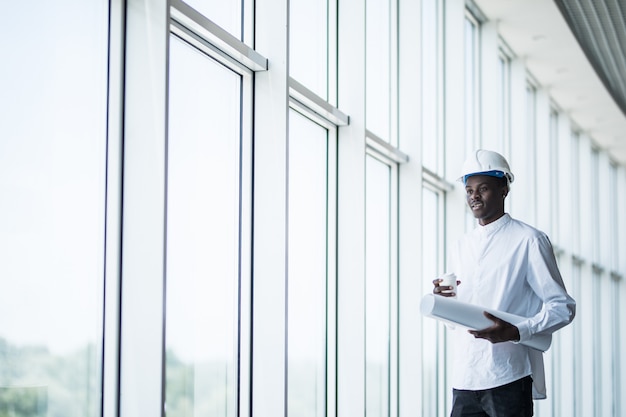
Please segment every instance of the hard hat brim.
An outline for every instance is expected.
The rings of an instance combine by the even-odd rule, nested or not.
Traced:
[[[494,177],[499,178],[507,178],[507,182],[512,182],[512,178],[504,172],[503,171],[495,170],[492,170],[488,171],[484,171],[466,174],[458,179],[459,181],[464,183],[464,185],[467,181],[467,178],[474,176],[481,175]]]

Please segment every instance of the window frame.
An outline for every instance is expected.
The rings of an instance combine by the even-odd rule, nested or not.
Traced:
[[[107,317],[107,330],[117,327],[110,319],[119,319],[119,339],[110,341],[119,343],[119,376],[108,372],[106,381],[109,387],[105,400],[107,417],[135,415],[137,410],[156,416],[164,415],[165,385],[165,356],[164,345],[165,319],[165,272],[164,267],[165,229],[165,158],[167,138],[167,105],[169,46],[170,34],[182,38],[209,57],[242,76],[241,115],[240,123],[242,139],[241,162],[240,273],[239,330],[239,375],[237,404],[241,414],[251,413],[252,333],[252,246],[246,243],[252,241],[252,150],[254,73],[267,70],[267,59],[179,0],[158,0],[148,8],[139,0],[128,0],[125,19],[112,20],[118,26],[125,20],[124,101],[123,110],[124,128],[123,164],[124,174],[121,186],[124,221],[121,227],[122,259],[120,287],[110,289],[121,294],[116,311]],[[119,382],[115,404],[113,382],[116,376]],[[136,307],[137,300],[142,300],[142,310]]]
[[[326,129],[328,142],[327,153],[327,244],[326,251],[327,255],[326,298],[326,395],[326,417],[335,417],[337,408],[337,353],[336,348],[338,327],[337,304],[337,292],[338,288],[337,275],[337,153],[339,135],[339,127],[348,125],[351,118],[340,110],[297,81],[289,77],[289,108],[295,111],[304,117]]]
[[[388,405],[389,417],[397,417],[399,412],[399,388],[398,384],[399,366],[399,323],[400,319],[399,314],[399,249],[398,245],[399,221],[398,211],[399,197],[399,172],[401,164],[408,162],[408,157],[397,148],[378,137],[373,133],[366,130],[366,139],[365,158],[370,157],[389,167],[390,182],[389,186],[390,196],[389,206],[390,214],[390,241],[389,256],[390,268],[389,275],[390,313],[389,322],[390,340],[388,364],[389,368]],[[365,372],[366,362],[362,364]],[[366,411],[366,402],[363,407]],[[368,304],[364,303],[364,309]],[[367,362],[367,357],[363,359]],[[365,192],[367,193],[367,186]]]

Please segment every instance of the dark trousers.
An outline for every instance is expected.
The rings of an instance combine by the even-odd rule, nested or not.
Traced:
[[[453,401],[451,417],[533,417],[532,382],[531,375],[510,383],[499,387],[490,389],[473,391],[471,390],[461,390],[453,389]]]

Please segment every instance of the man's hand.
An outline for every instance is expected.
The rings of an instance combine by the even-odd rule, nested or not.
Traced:
[[[434,286],[433,293],[436,295],[440,295],[446,297],[451,297],[456,296],[456,292],[450,291],[454,288],[451,286],[441,286],[442,279],[436,278],[438,279],[436,279],[432,281]],[[457,280],[457,287],[461,284],[461,280]],[[448,292],[443,292],[446,291]]]
[[[518,341],[520,337],[518,328],[515,326],[505,321],[500,319],[485,311],[484,314],[487,318],[494,322],[494,325],[481,330],[469,330],[468,332],[474,335],[475,338],[480,338],[485,339],[493,343],[497,343],[509,341]]]

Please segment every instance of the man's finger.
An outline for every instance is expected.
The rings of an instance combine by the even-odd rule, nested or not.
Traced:
[[[499,320],[498,319],[498,318],[494,316],[490,313],[487,311],[485,311],[483,312],[484,316],[493,321]]]

